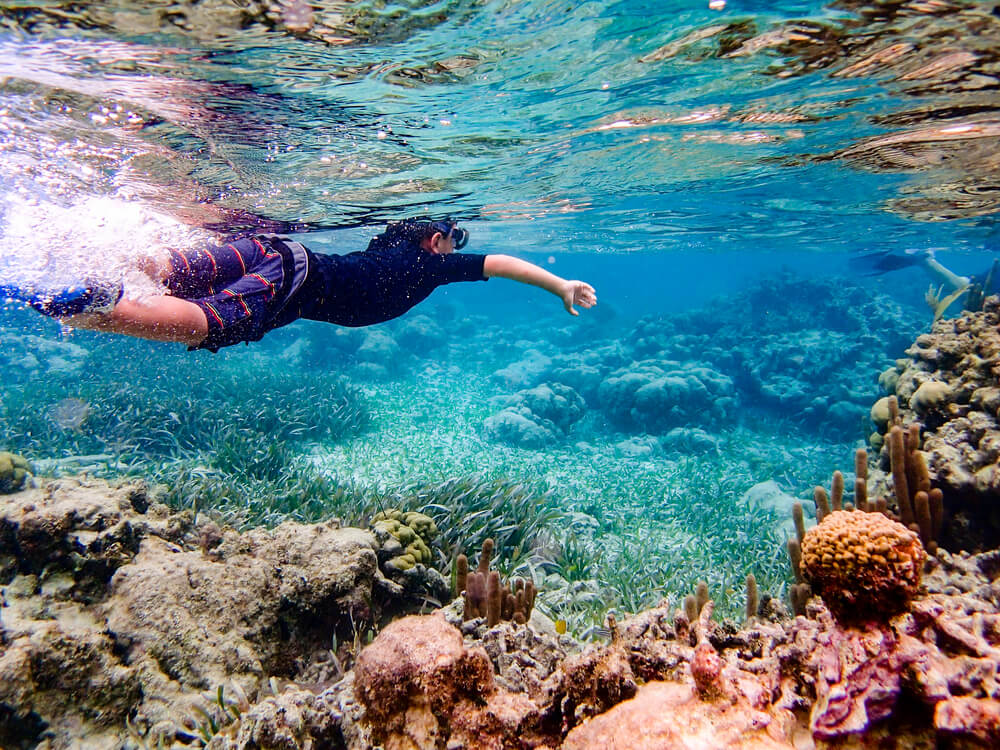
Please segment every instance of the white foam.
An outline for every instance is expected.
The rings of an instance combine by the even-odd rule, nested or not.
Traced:
[[[87,197],[66,206],[12,195],[5,200],[2,232],[0,236],[0,283],[33,288],[56,289],[90,281],[123,286],[126,297],[140,301],[165,292],[162,283],[148,276],[140,267],[144,258],[162,262],[170,248],[186,249],[213,238],[210,232],[189,226],[145,204],[116,197]]]

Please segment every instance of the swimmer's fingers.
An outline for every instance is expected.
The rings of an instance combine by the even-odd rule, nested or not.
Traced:
[[[579,315],[578,311],[574,309],[574,305],[579,305],[585,308],[593,307],[596,303],[596,292],[590,285],[580,281],[570,281],[567,290],[563,297],[565,309],[572,315],[577,316]]]
[[[584,282],[578,282],[579,286],[577,288],[575,296],[576,298],[576,303],[586,308],[593,307],[597,301],[596,292],[592,286]]]

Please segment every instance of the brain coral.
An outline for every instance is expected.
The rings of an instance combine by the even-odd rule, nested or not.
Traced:
[[[917,533],[879,513],[869,513],[861,511],[834,511],[806,533],[801,544],[803,573],[815,591],[837,616],[861,619],[874,615],[889,616],[896,613],[917,590],[926,554]]]

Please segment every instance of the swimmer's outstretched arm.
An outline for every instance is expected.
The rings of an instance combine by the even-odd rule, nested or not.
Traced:
[[[120,299],[110,313],[85,313],[61,319],[66,324],[75,328],[115,333],[157,341],[179,343],[197,347],[208,334],[208,324],[204,313],[198,305],[186,300],[170,296],[163,296],[141,303],[126,298]]]
[[[484,274],[487,278],[500,277],[539,287],[561,298],[567,312],[575,316],[579,314],[573,305],[589,308],[593,307],[597,301],[595,290],[591,285],[579,280],[567,280],[553,274],[532,263],[511,256],[492,254],[486,256],[484,264]]]

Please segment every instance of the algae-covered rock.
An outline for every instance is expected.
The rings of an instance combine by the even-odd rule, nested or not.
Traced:
[[[288,521],[273,529],[257,528],[241,534],[208,521],[196,522],[190,510],[177,513],[151,499],[142,484],[109,485],[101,480],[62,478],[11,496],[0,507],[0,746],[7,748],[9,736],[25,737],[24,747],[36,745],[45,731],[54,750],[77,747],[120,749],[126,721],[154,747],[156,738],[188,742],[187,720],[203,702],[200,694],[226,684],[253,696],[272,678],[288,678],[307,668],[318,654],[329,654],[332,633],[343,635],[373,619],[387,582],[377,568],[374,536],[360,529],[340,528],[336,522],[306,526]],[[324,736],[322,728],[310,728],[316,737]]]
[[[0,453],[0,493],[7,494],[20,490],[23,486],[28,475],[34,473],[33,467],[27,460],[18,455],[5,451]]]
[[[385,627],[373,642],[361,652],[355,667],[355,695],[366,710],[365,719],[377,739],[382,740],[385,748],[446,747],[487,748],[540,747],[543,743],[538,733],[540,714],[537,706],[523,694],[509,692],[497,686],[490,658],[481,646],[465,646],[461,632],[439,616],[408,616]]]

